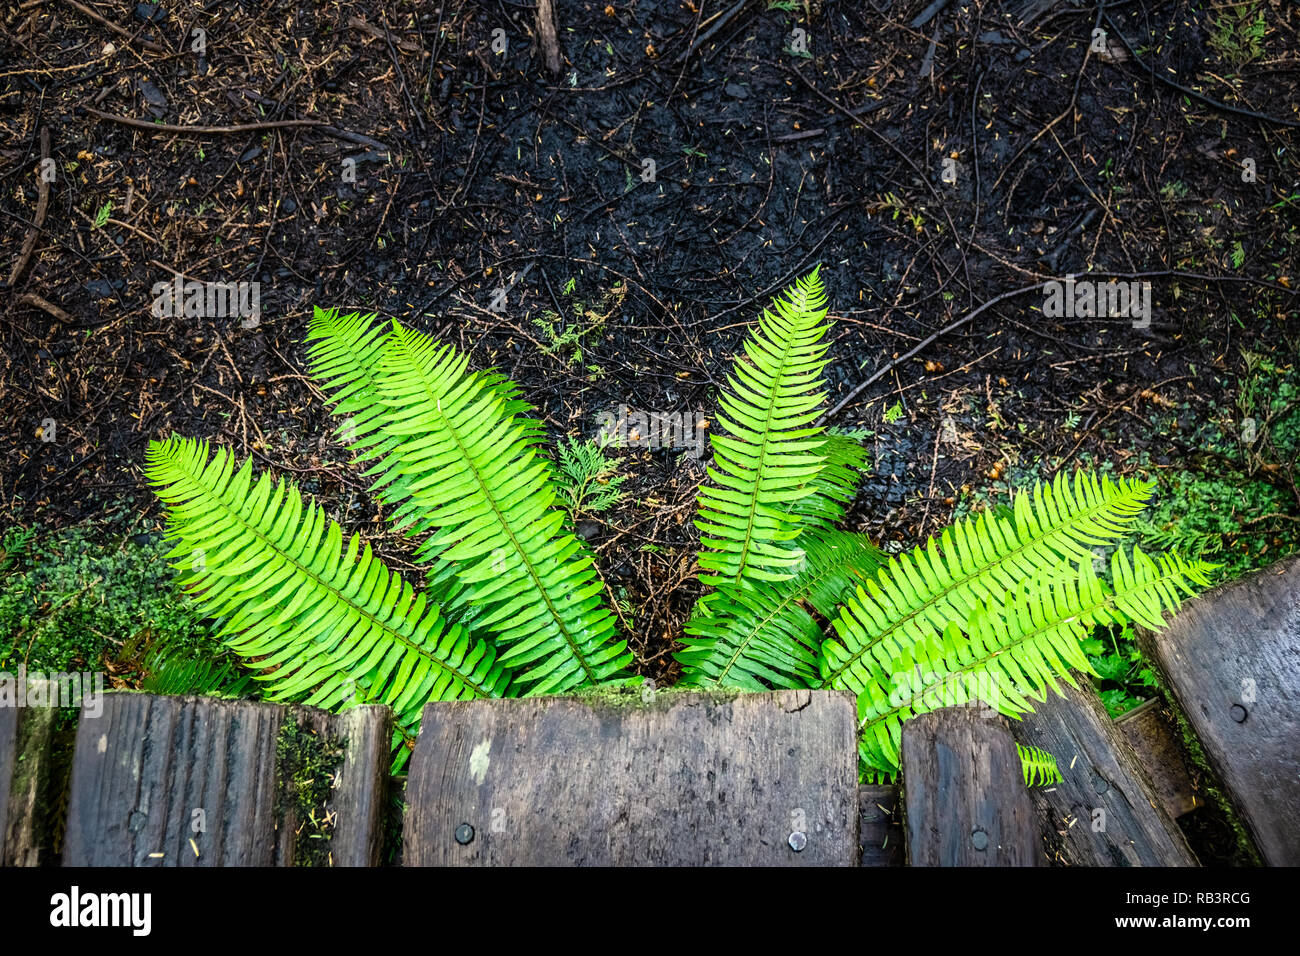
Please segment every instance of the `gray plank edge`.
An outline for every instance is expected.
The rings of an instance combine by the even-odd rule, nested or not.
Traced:
[[[1188,602],[1160,633],[1138,630],[1139,645],[1157,670],[1186,728],[1193,754],[1205,762],[1263,860],[1272,865],[1300,865],[1300,702],[1300,555],[1206,593]]]
[[[67,772],[67,757],[56,744],[68,734],[56,730],[60,711],[56,706],[0,706],[0,866],[40,866],[56,857]],[[40,682],[50,689],[58,686],[49,682]],[[39,681],[27,679],[28,689]],[[42,699],[51,699],[47,690]]]
[[[1148,774],[1085,676],[1076,676],[1079,686],[1060,685],[1065,697],[1048,692],[1046,702],[1034,702],[1035,711],[1011,723],[1012,734],[1020,743],[1040,748],[1055,756],[1063,781],[1029,790],[1040,816],[1052,863],[1064,865],[1111,866],[1191,866],[1197,864],[1179,828],[1166,811]]]
[[[334,821],[329,844],[329,865],[349,867],[379,866],[386,824],[392,721],[389,707],[367,705],[352,708],[337,716],[312,708],[296,707],[292,711],[301,724],[312,727],[317,733],[340,741],[343,746],[342,760],[336,771],[325,811]]]
[[[820,691],[783,691],[758,694],[659,693],[650,705],[593,696],[437,703],[427,705],[407,784],[403,844],[403,865],[857,865],[859,824],[855,703],[848,693]]]
[[[304,862],[301,852],[312,832],[328,835],[320,857],[336,866],[377,864],[388,759],[388,709],[362,707],[336,717],[313,709],[266,703],[114,692],[104,695],[100,717],[82,716],[74,756],[63,864],[99,866],[286,866]],[[302,799],[293,778],[301,766],[303,781],[328,794],[319,807],[299,808]],[[307,744],[321,738],[321,764],[304,761]]]
[[[1002,718],[982,716],[986,712],[973,706],[944,708],[913,717],[902,724],[901,776],[908,863],[913,866],[1040,866],[1045,858],[1034,808],[1024,782],[1018,753]]]

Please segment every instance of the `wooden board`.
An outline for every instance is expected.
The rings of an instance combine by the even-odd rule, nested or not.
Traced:
[[[41,866],[55,857],[58,835],[62,825],[61,813],[66,781],[66,766],[59,766],[55,750],[56,732],[59,710],[51,706],[0,707],[0,866]],[[27,680],[29,688],[38,681]],[[45,682],[50,689],[58,686]],[[50,699],[48,689],[43,698]]]
[[[1166,629],[1158,633],[1138,632],[1143,651],[1164,675],[1164,681],[1264,861],[1272,865],[1300,865],[1300,705],[1300,557],[1295,557],[1195,598],[1183,607]]]
[[[1012,733],[1019,742],[1040,748],[1055,756],[1063,781],[1051,787],[1034,787],[1030,793],[1039,812],[1052,863],[1067,865],[1111,866],[1188,866],[1197,864],[1179,828],[1166,811],[1153,784],[1121,730],[1113,722],[1086,677],[1079,677],[1079,688],[1061,684],[1065,698],[1049,692],[1046,703],[1034,702],[1035,711],[1012,723]]]
[[[905,847],[897,787],[886,785],[864,785],[859,788],[860,825],[859,843],[860,853],[860,865],[866,867],[881,867],[902,866],[905,861]]]
[[[1039,866],[1045,859],[1034,810],[1023,777],[1018,753],[1001,717],[983,717],[980,708],[952,706],[914,717],[902,725],[901,774],[908,863],[913,866]]]
[[[379,818],[383,805],[389,728],[387,708],[361,708],[339,717],[301,708],[251,702],[114,693],[105,695],[103,714],[95,720],[83,716],[76,740],[63,862],[75,866],[287,866],[302,861],[304,816],[327,822],[309,832],[327,832],[330,838],[323,862],[339,865],[373,865],[378,862]],[[316,783],[332,774],[336,788],[325,782],[328,799],[308,814],[301,807],[293,777]],[[320,740],[330,755],[315,763],[304,763],[303,740]],[[299,775],[302,765],[315,768],[311,774]]]
[[[8,812],[10,801],[10,792],[14,779],[14,772],[18,756],[18,725],[19,707],[0,707],[0,865],[5,865],[5,849],[8,845]]]
[[[857,865],[858,859],[856,708],[850,694],[824,691],[785,691],[735,696],[661,692],[650,704],[599,697],[476,701],[428,704],[409,774],[403,844],[404,865]]]
[[[338,768],[327,810],[348,825],[334,827],[330,841],[332,866],[361,867],[377,866],[380,862],[389,811],[387,800],[391,754],[391,712],[387,707],[362,706],[352,708],[336,716],[313,708],[291,708],[300,724],[314,729],[318,734],[340,740],[344,746],[343,760]]]
[[[1204,802],[1197,795],[1185,748],[1162,700],[1152,698],[1115,720],[1115,724],[1132,748],[1140,764],[1150,778],[1160,803],[1171,818],[1175,819],[1195,809]]]

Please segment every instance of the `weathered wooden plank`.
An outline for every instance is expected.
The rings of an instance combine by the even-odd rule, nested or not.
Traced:
[[[1300,555],[1188,601],[1161,633],[1138,632],[1140,646],[1159,671],[1238,815],[1265,862],[1274,865],[1300,865],[1300,710]]]
[[[1191,775],[1184,747],[1169,717],[1163,701],[1152,698],[1115,720],[1115,725],[1122,733],[1154,786],[1157,798],[1171,818],[1176,819],[1201,805]]]
[[[1039,747],[1055,756],[1063,781],[1050,787],[1034,787],[1030,794],[1039,812],[1052,862],[1064,865],[1117,866],[1189,866],[1197,864],[1181,832],[1162,805],[1147,772],[1091,687],[1082,683],[1077,687],[1061,684],[1065,697],[1049,693],[1044,703],[1034,702],[1035,711],[1012,723],[1012,735],[1023,744]]]
[[[41,866],[54,858],[61,825],[62,799],[66,782],[66,767],[59,765],[56,743],[59,712],[57,706],[0,706],[0,866]],[[58,701],[56,684],[28,679],[25,685],[30,688],[39,683],[48,688],[38,699],[51,700],[50,690],[55,689],[54,701]]]
[[[856,710],[852,697],[840,692],[785,691],[727,696],[662,691],[647,705],[636,693],[587,697],[440,703],[427,705],[410,769],[403,840],[404,865],[856,865],[858,861]]]
[[[904,865],[905,845],[901,823],[901,810],[898,805],[898,787],[886,785],[864,785],[859,787],[860,827],[859,841],[860,865],[866,867],[887,867]]]
[[[301,725],[309,726],[322,736],[336,738],[343,743],[342,761],[336,772],[326,810],[340,822],[332,828],[329,843],[329,863],[334,866],[371,867],[380,865],[388,814],[387,795],[392,727],[391,712],[387,707],[360,706],[335,716],[314,708],[292,708]]]
[[[1039,866],[1045,861],[1042,843],[1015,745],[1001,718],[984,716],[974,707],[949,707],[914,717],[902,725],[901,774],[908,863],[913,866]]]
[[[338,717],[304,708],[253,702],[113,693],[103,697],[103,714],[95,720],[83,716],[76,741],[63,861],[65,865],[112,866],[211,866],[368,865],[377,862],[387,757],[388,717],[384,708],[366,708]]]

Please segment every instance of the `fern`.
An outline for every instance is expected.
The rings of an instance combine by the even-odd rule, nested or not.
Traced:
[[[804,605],[826,618],[852,591],[852,584],[862,581],[879,566],[885,556],[863,536],[831,531],[812,531],[795,540],[804,562],[793,578],[776,583],[758,582],[718,597],[687,626],[686,650],[674,656],[684,665],[683,684],[706,687],[736,686],[754,691],[774,687],[810,687],[818,685],[817,654],[823,637],[821,627]]]
[[[1091,567],[1097,549],[1112,547],[1124,538],[1152,492],[1151,483],[1062,474],[1001,508],[959,521],[925,546],[887,560],[866,542],[835,533],[866,457],[854,435],[825,433],[813,425],[821,402],[825,298],[816,272],[791,288],[762,318],[729,376],[714,444],[713,486],[700,490],[701,582],[717,589],[699,599],[678,655],[685,684],[759,690],[771,687],[819,687],[848,690],[858,697],[863,777],[888,780],[896,772],[902,722],[930,709],[985,700],[1006,714],[1021,714],[1074,669],[1090,670],[1079,642],[1093,625],[1134,619],[1159,627],[1160,614],[1205,581],[1209,567],[1171,555],[1152,560],[1137,550],[1131,565],[1121,550],[1113,560],[1114,591],[1099,583]],[[825,636],[814,614],[833,619],[833,636]]]
[[[420,560],[440,564],[433,576],[453,575],[464,586],[456,601],[475,606],[474,629],[491,632],[506,664],[515,668],[529,693],[559,692],[608,680],[632,661],[625,642],[614,640],[614,617],[599,599],[602,589],[589,552],[563,525],[565,514],[557,505],[551,464],[535,450],[540,431],[535,422],[521,417],[513,386],[498,377],[467,372],[467,357],[395,322],[372,356],[374,372],[354,368],[342,355],[351,339],[363,335],[351,317],[336,337],[331,325],[339,320],[318,315],[314,333],[326,340],[314,355],[319,376],[328,377],[341,408],[358,416],[357,441],[385,500],[401,501],[393,520],[415,533],[430,535],[415,553]]]
[[[1062,779],[1054,756],[1039,748],[1016,743],[1017,752],[1021,762],[1024,781],[1027,787],[1044,786],[1060,783]]]
[[[150,693],[165,695],[184,695],[191,694],[226,697],[253,697],[257,692],[256,682],[247,672],[226,659],[197,656],[182,649],[163,645],[151,647],[143,661],[145,676],[141,682],[141,689]]]
[[[583,513],[596,513],[607,510],[622,498],[620,488],[629,476],[617,474],[618,461],[604,454],[602,447],[597,442],[563,438],[557,443],[559,472],[557,480],[561,496],[561,504],[575,520]]]
[[[221,625],[221,634],[274,698],[338,709],[362,701],[388,704],[397,713],[396,768],[405,759],[426,701],[552,693],[628,680],[631,653],[617,635],[592,555],[572,531],[572,514],[611,505],[623,479],[594,444],[567,442],[558,447],[558,469],[545,451],[544,430],[514,384],[495,372],[470,371],[466,355],[398,323],[316,309],[309,330],[311,366],[391,521],[419,542],[414,556],[428,567],[423,593],[391,571],[286,481],[274,482],[202,443],[176,439],[151,443],[146,472],[168,507],[172,557],[182,564],[199,554],[182,583]],[[857,695],[862,777],[887,780],[897,772],[902,723],[937,707],[983,702],[1015,717],[1090,665],[1080,643],[1094,626],[1135,621],[1154,628],[1206,579],[1210,564],[1114,549],[1108,582],[1093,569],[1094,552],[1120,544],[1153,490],[1149,483],[1060,475],[1001,508],[959,521],[923,547],[888,558],[864,536],[838,530],[866,466],[862,432],[827,431],[816,424],[823,398],[828,308],[817,270],[793,284],[761,315],[732,368],[711,438],[714,456],[698,498],[700,581],[711,589],[698,601],[679,654],[685,684],[698,687],[842,689]],[[1023,746],[1019,751],[1029,785],[1060,779],[1050,755]],[[183,683],[204,684],[214,675],[179,665],[168,669]]]
[[[856,438],[845,433],[832,431],[826,435],[817,452],[824,458],[819,470],[809,484],[809,494],[791,504],[790,511],[801,519],[805,528],[834,529],[844,517],[847,504],[851,502],[857,491],[861,473],[866,467],[867,453]]]
[[[149,444],[146,474],[169,510],[167,537],[177,543],[170,556],[186,574],[181,581],[210,616],[222,619],[221,634],[230,647],[259,670],[271,700],[301,700],[310,705],[333,709],[355,702],[385,703],[394,709],[400,734],[411,741],[425,701],[505,696],[512,677],[488,644],[445,620],[430,599],[385,567],[354,534],[345,548],[342,530],[314,504],[305,504],[293,482],[274,483],[264,474],[254,482],[249,462],[235,471],[233,456],[221,449],[210,458],[207,443],[175,438]]]
[[[950,621],[964,622],[980,601],[999,596],[1017,584],[1047,570],[1069,573],[1073,563],[1094,560],[1093,548],[1119,541],[1152,492],[1153,484],[1135,481],[1112,482],[1078,471],[1072,484],[1060,473],[1054,483],[1040,485],[1034,493],[1014,497],[1010,517],[991,511],[962,519],[942,533],[939,540],[890,559],[880,575],[848,602],[840,643],[829,642],[825,650],[824,686],[837,687],[853,682],[853,672],[879,641],[891,646],[913,642]]]
[[[759,316],[758,328],[743,342],[747,361],[736,361],[716,417],[719,427],[709,433],[715,457],[707,472],[714,484],[699,489],[697,525],[705,551],[699,555],[702,582],[716,586],[737,586],[746,581],[771,582],[790,578],[800,559],[788,545],[808,523],[795,504],[808,495],[825,459],[823,429],[814,425],[823,396],[818,390],[824,365],[827,301],[817,270],[791,287]]]
[[[980,601],[965,622],[929,623],[925,631],[906,641],[874,641],[851,668],[842,669],[838,678],[823,685],[851,690],[858,696],[861,757],[867,767],[889,774],[897,772],[902,721],[931,710],[982,700],[1010,717],[1032,710],[1030,699],[1044,701],[1047,687],[1059,692],[1058,678],[1074,683],[1068,668],[1092,671],[1079,643],[1095,626],[1134,620],[1154,628],[1163,627],[1162,612],[1175,610],[1181,598],[1208,584],[1209,565],[1166,554],[1152,559],[1135,548],[1132,564],[1120,549],[1112,557],[1113,590],[1095,575],[1091,561],[1082,562],[1072,578],[1053,570],[1018,583],[1000,596]],[[824,646],[828,661],[842,657],[844,644],[861,644],[859,606],[855,599],[834,624],[843,645],[829,639]]]

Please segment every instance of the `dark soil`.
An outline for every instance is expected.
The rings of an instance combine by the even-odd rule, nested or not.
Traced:
[[[1223,4],[1108,2],[1104,52],[1089,51],[1099,6],[1016,0],[952,3],[920,24],[923,0],[797,3],[797,11],[687,0],[558,3],[562,70],[552,77],[534,35],[532,3],[93,2],[8,3],[0,55],[0,282],[23,271],[2,291],[0,521],[71,523],[121,503],[158,518],[139,469],[147,441],[174,431],[224,444],[298,480],[348,526],[371,529],[384,555],[408,570],[405,545],[386,530],[306,374],[302,338],[312,304],[379,312],[444,337],[521,383],[555,434],[593,435],[609,406],[705,413],[747,323],[774,291],[821,262],[836,316],[831,370],[833,423],[875,430],[874,469],[850,522],[884,541],[913,542],[945,523],[965,491],[1023,473],[1046,477],[1088,455],[1124,463],[1142,449],[1158,464],[1185,453],[1163,422],[1172,410],[1189,429],[1223,402],[1248,349],[1295,355],[1300,8],[1282,0],[1246,4],[1268,27],[1256,49],[1224,41]],[[607,580],[630,597],[640,670],[671,681],[673,644],[693,597],[693,492],[704,467],[677,451],[627,453],[630,496],[600,519],[596,541]],[[1145,329],[1122,317],[1045,318],[1042,281],[1084,272],[1151,281],[1153,318]],[[189,279],[260,282],[261,323],[153,315],[154,283]],[[574,317],[577,302],[606,319],[584,339],[579,362],[534,323],[547,310]],[[204,128],[314,120],[324,124],[199,133],[127,125],[122,119]],[[44,130],[57,173],[37,229]]]

